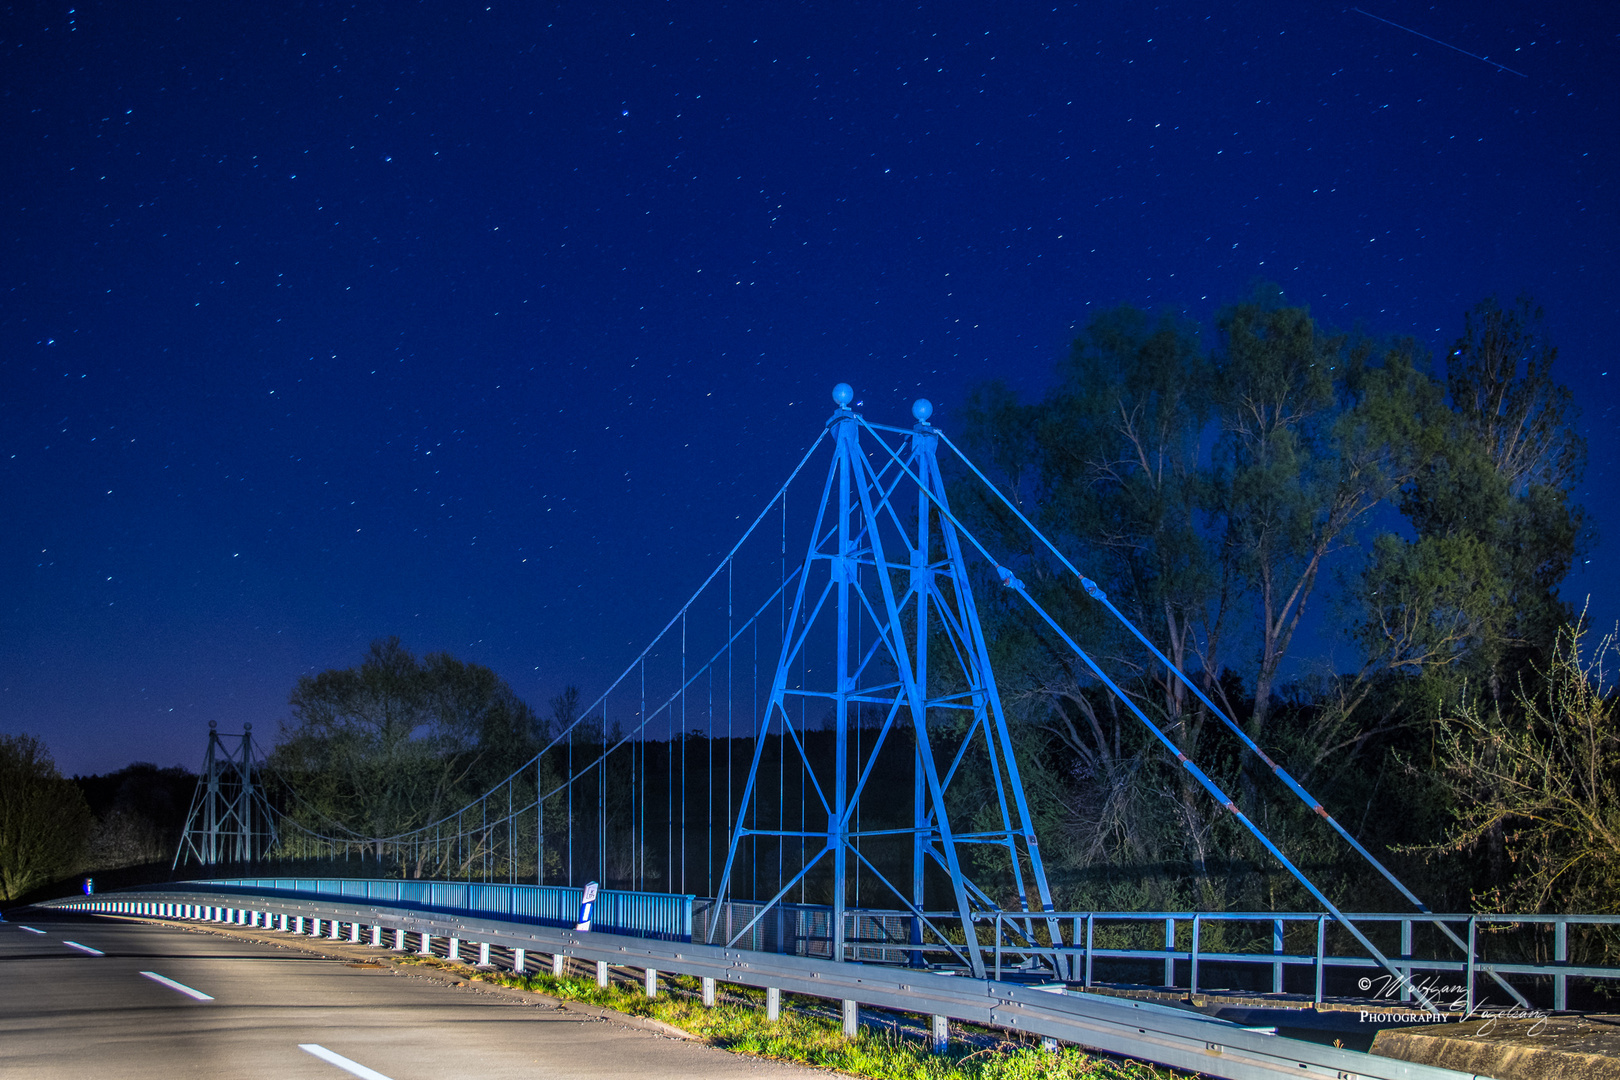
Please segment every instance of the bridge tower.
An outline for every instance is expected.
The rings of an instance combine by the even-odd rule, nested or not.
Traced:
[[[183,862],[196,862],[204,866],[233,863],[252,863],[261,860],[277,840],[272,812],[258,778],[252,748],[251,723],[246,723],[240,736],[221,735],[215,721],[210,721],[207,755],[188,814],[187,823],[172,868]]]
[[[938,467],[931,403],[916,401],[910,430],[869,423],[851,408],[853,390],[841,382],[832,392],[837,409],[828,423],[834,452],[795,587],[768,703],[762,716],[717,898],[729,900],[743,845],[810,841],[802,867],[728,943],[737,941],[805,879],[831,894],[831,956],[844,959],[852,871],[883,886],[912,916],[912,943],[948,941],[932,920],[943,909],[959,920],[966,942],[951,948],[976,977],[985,977],[985,957],[972,928],[975,912],[1006,910],[1034,915],[1052,911],[1052,899],[972,589],[962,544]],[[750,805],[760,797],[764,749],[774,735],[782,759],[795,755],[808,780],[806,823],[797,829],[748,825]],[[893,777],[907,770],[895,753],[909,753],[912,788],[909,827],[861,817],[862,802],[894,801]],[[909,846],[910,882],[896,874],[895,842]],[[887,848],[888,876],[869,854],[875,846]],[[1057,920],[1045,919],[1051,944],[1063,944]],[[886,752],[885,766],[873,790],[874,766]],[[976,845],[976,859],[964,859],[966,846]],[[830,728],[831,762],[824,750]]]

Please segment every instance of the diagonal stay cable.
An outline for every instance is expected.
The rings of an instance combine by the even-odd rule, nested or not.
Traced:
[[[1085,664],[1099,680],[1154,736],[1213,798],[1236,818],[1326,910],[1396,980],[1406,982],[1402,973],[1270,839],[1201,768],[1194,763],[1112,680],[1032,596],[1021,581],[997,561],[975,535],[914,476],[916,481],[942,516],[949,520],[996,569],[1004,586],[1013,589],[1026,602]],[[1440,1010],[1428,996],[1414,985],[1413,992],[1430,1012],[1438,1014]],[[873,439],[898,461],[898,455],[873,431]],[[910,474],[910,468],[901,462],[901,467]]]
[[[1088,595],[1101,604],[1180,682],[1189,690],[1313,812],[1322,818],[1361,856],[1423,914],[1433,914],[1432,910],[1328,812],[1322,804],[1264,751],[1247,732],[1212,701],[1191,677],[1164,655],[1111,601],[1096,583],[1084,575],[1028,517],[941,431],[937,435],[1012,514],[1077,578]],[[1529,1001],[1503,979],[1492,966],[1481,965],[1486,972],[1524,1007],[1530,1007]],[[1432,923],[1460,949],[1470,953],[1469,946],[1449,925],[1435,918]]]

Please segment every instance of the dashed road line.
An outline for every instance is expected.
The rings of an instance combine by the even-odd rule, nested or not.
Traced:
[[[102,951],[73,941],[64,939],[63,944],[95,956],[101,956],[105,955]]]
[[[139,973],[152,980],[200,1001],[213,1001],[213,997],[179,982],[152,971],[143,971]]]
[[[47,932],[29,926],[18,924],[22,929],[35,934],[43,935]]]
[[[298,1044],[300,1049],[335,1066],[363,1080],[391,1080],[387,1076],[336,1053],[318,1044]]]

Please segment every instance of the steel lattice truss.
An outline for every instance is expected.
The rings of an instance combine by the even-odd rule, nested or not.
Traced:
[[[204,866],[253,863],[263,858],[277,842],[275,817],[256,775],[258,770],[252,745],[251,724],[246,724],[240,736],[221,735],[211,720],[208,748],[202,773],[188,813],[187,823],[172,867],[194,861]],[[234,740],[235,748],[228,748],[225,740]]]
[[[732,834],[718,898],[726,900],[738,849],[763,837],[809,839],[820,845],[753,920],[730,935],[735,942],[807,875],[830,872],[832,955],[841,957],[852,865],[881,883],[939,942],[949,939],[929,922],[929,863],[942,870],[950,908],[969,927],[973,910],[1002,905],[965,870],[962,846],[976,843],[1000,853],[1020,911],[1029,911],[1032,887],[1041,911],[1051,911],[1051,895],[955,524],[949,515],[928,402],[917,402],[913,431],[869,425],[849,408],[852,393],[842,383],[834,395],[840,409],[831,420],[832,458],[800,572],[768,702],[759,727],[739,819],[744,820],[761,778],[761,760],[771,735],[790,743],[813,791],[821,827],[812,831],[738,825]],[[874,779],[891,784],[897,769],[878,770],[894,734],[907,732],[914,808],[910,826],[861,829],[859,809]],[[912,849],[910,882],[896,882],[862,851],[862,842],[904,836]],[[984,817],[950,792],[971,759],[977,766],[975,791],[994,790],[993,824],[964,825],[964,818]],[[831,762],[814,760],[804,737],[806,720],[827,711],[835,742]],[[980,977],[985,963],[971,933],[960,957]],[[948,754],[935,745],[946,730],[955,734]],[[854,733],[869,724],[876,729],[860,746]],[[899,450],[884,440],[885,434],[904,439]],[[1055,922],[1048,931],[1060,942]]]

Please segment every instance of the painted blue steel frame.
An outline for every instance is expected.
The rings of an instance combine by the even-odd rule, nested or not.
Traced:
[[[926,926],[940,942],[949,940],[929,918],[926,864],[932,860],[944,871],[951,903],[967,938],[955,951],[977,978],[985,976],[985,955],[973,929],[975,905],[999,910],[1001,904],[966,874],[958,847],[967,842],[1002,848],[1018,911],[1035,913],[1052,911],[1051,895],[959,541],[935,458],[938,440],[926,400],[915,404],[912,430],[871,426],[850,408],[852,392],[842,383],[833,394],[839,407],[829,422],[833,457],[797,583],[792,608],[728,851],[717,897],[728,900],[740,847],[761,837],[822,840],[822,845],[731,940],[739,940],[823,860],[830,864],[832,956],[844,957],[844,915],[850,895],[852,856],[862,877],[878,881],[912,913],[918,944]],[[743,825],[757,793],[765,745],[772,733],[793,749],[826,818],[825,834]],[[913,819],[910,829],[861,829],[859,807],[881,750],[897,726],[909,726],[915,743]],[[945,794],[972,751],[983,754],[992,778],[1000,827],[964,835],[952,825]],[[808,698],[831,702],[834,743],[832,775],[818,775],[789,705]],[[913,875],[909,890],[890,880],[861,850],[862,837],[910,835]],[[942,717],[965,712],[972,716],[960,745],[943,769],[930,734]],[[862,434],[881,443],[877,460],[899,460],[879,431],[905,435],[905,467],[876,466],[862,447]],[[861,724],[861,706],[885,710],[877,734],[851,754],[851,733]],[[818,666],[806,662],[807,650],[823,650],[831,638],[832,685],[813,685],[806,669],[826,670],[825,653],[817,651]],[[1049,942],[1062,947],[1061,926],[1048,919]],[[908,529],[906,497],[916,493],[915,525]],[[930,699],[930,686],[944,688]]]

